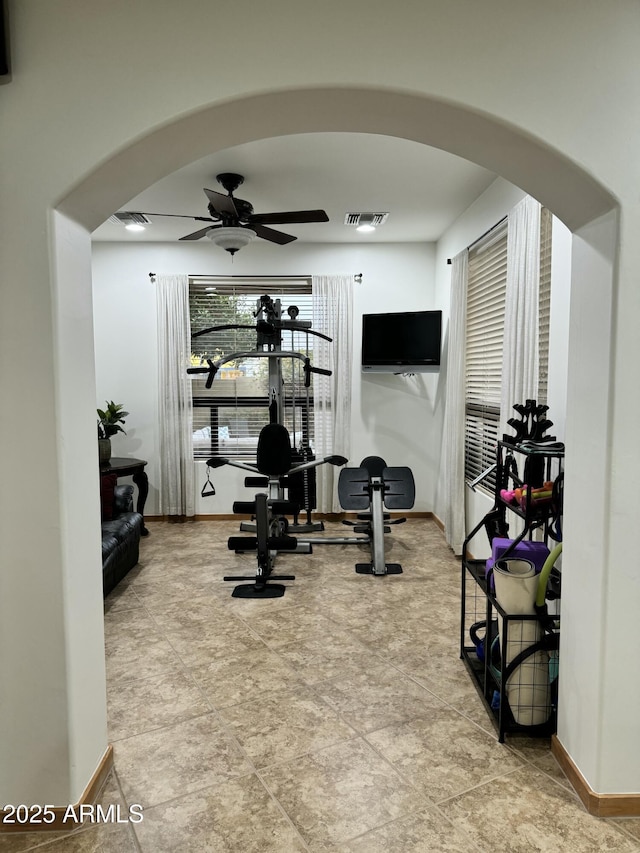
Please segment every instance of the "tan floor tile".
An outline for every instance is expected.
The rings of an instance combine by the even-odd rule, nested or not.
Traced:
[[[637,845],[610,822],[604,821],[587,814],[577,797],[533,767],[525,766],[514,773],[495,779],[476,789],[443,803],[441,809],[457,828],[475,837],[480,847],[500,853],[555,853],[561,849],[577,853],[637,853]]]
[[[71,833],[69,832],[4,832],[0,834],[0,853],[24,853],[38,848],[42,851],[42,845],[46,844],[50,844],[57,839],[63,840],[68,839]]]
[[[640,842],[640,818],[625,818],[621,819],[612,819],[607,822],[611,823],[615,828],[623,831],[639,842]],[[637,848],[640,850],[640,843]]]
[[[121,610],[135,609],[141,606],[140,602],[131,588],[131,581],[127,575],[107,597],[104,601],[104,608],[105,616],[110,613]]]
[[[142,853],[221,853],[225,851],[241,853],[303,853],[306,849],[295,830],[260,782],[254,775],[222,783],[218,786],[200,791],[146,811],[143,822],[135,827]]]
[[[528,737],[524,734],[514,733],[506,735],[506,745],[519,755],[559,783],[565,786],[569,790],[573,792],[573,788],[551,752],[551,743],[550,738],[540,737],[536,738]]]
[[[251,628],[266,644],[275,649],[293,643],[306,641],[311,638],[316,639],[321,639],[330,634],[335,628],[331,621],[317,610],[305,607],[293,607],[275,612],[257,615],[247,622]]]
[[[301,679],[280,656],[265,647],[259,654],[249,651],[236,654],[230,654],[207,663],[192,665],[189,669],[195,681],[202,689],[214,708],[219,709],[250,701],[260,696],[301,685]]]
[[[200,717],[168,727],[116,742],[114,746],[117,773],[127,802],[139,804],[146,808],[250,772],[252,768],[233,740],[226,734],[216,716],[210,713]]]
[[[360,732],[369,732],[399,723],[415,717],[429,715],[433,709],[444,708],[443,703],[422,687],[389,665],[381,665],[371,667],[361,674],[318,684],[315,688],[325,701],[340,714],[352,726]]]
[[[155,601],[149,604],[149,610],[158,629],[167,633],[176,633],[196,627],[209,629],[215,631],[232,624],[240,628],[240,623],[227,613],[214,596],[193,594],[188,600]]]
[[[86,829],[82,829],[65,838],[60,839],[40,849],[44,853],[137,853],[137,848],[130,825],[111,823],[105,823]]]
[[[474,686],[465,664],[460,658],[457,645],[438,636],[419,647],[406,645],[401,653],[395,651],[389,655],[389,660],[402,671],[413,677],[421,684],[445,702],[460,710],[467,706],[470,699],[474,706],[484,707]]]
[[[173,670],[159,677],[120,683],[108,690],[108,730],[110,742],[146,732],[201,715],[211,710],[198,687],[183,672]]]
[[[426,809],[415,814],[394,821],[379,829],[374,830],[349,843],[339,846],[340,853],[472,853],[476,849],[471,840],[454,828],[450,822],[435,809]]]
[[[271,764],[289,761],[295,757],[355,737],[355,731],[309,689],[303,687],[292,691],[281,692],[244,704],[222,710],[221,716],[230,726],[235,736],[256,767],[264,767]]]
[[[108,683],[113,686],[144,679],[162,676],[182,668],[181,661],[167,640],[161,634],[147,634],[135,638],[123,637],[111,641],[106,637],[106,670]]]
[[[522,766],[522,760],[488,734],[482,731],[451,709],[432,710],[428,717],[417,718],[405,723],[376,731],[366,736],[367,740],[400,772],[408,778],[433,801],[438,802],[471,788],[497,775],[506,773]]]
[[[335,678],[356,675],[372,667],[379,666],[382,661],[379,657],[358,642],[347,632],[337,629],[325,639],[312,639],[279,647],[278,654],[293,668],[297,671],[306,683],[313,684]]]
[[[212,594],[213,578],[194,583],[191,579],[183,575],[171,575],[168,570],[163,573],[161,582],[154,578],[146,578],[133,582],[132,588],[136,595],[142,603],[151,608],[155,605],[170,604],[177,601],[183,601],[187,602],[196,596]]]
[[[105,630],[105,637],[108,641],[113,639],[119,642],[124,638],[129,637],[135,638],[141,635],[157,633],[157,626],[148,610],[136,598],[135,607],[124,608],[116,608],[105,614],[104,626]]]
[[[191,668],[206,666],[213,661],[247,653],[251,653],[258,656],[269,651],[265,643],[254,635],[246,625],[240,623],[230,615],[226,621],[211,625],[196,624],[182,628],[177,632],[168,632],[166,636],[171,645],[187,667]]]
[[[410,813],[424,806],[426,802],[419,793],[404,781],[362,740],[356,739],[314,753],[292,762],[267,769],[262,774],[266,785],[279,801],[310,848],[316,850],[347,841],[397,818]]]

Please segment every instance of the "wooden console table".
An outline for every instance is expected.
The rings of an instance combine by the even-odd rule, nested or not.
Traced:
[[[138,489],[138,494],[136,506],[136,511],[143,516],[143,521],[141,534],[146,537],[149,533],[144,523],[144,508],[148,492],[148,477],[144,469],[147,463],[147,461],[129,457],[112,457],[108,463],[100,466],[100,474],[114,474],[118,477],[131,476]]]

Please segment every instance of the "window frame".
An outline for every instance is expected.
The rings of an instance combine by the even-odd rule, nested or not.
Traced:
[[[203,380],[195,378],[192,384],[192,403],[194,415],[208,409],[209,413],[206,424],[199,416],[195,417],[192,433],[192,457],[194,461],[203,460],[215,455],[223,455],[238,461],[254,461],[259,431],[268,422],[269,390],[265,383],[265,394],[238,393],[238,380],[234,386],[234,394],[202,393]],[[306,314],[312,312],[311,277],[257,277],[189,276],[189,305],[192,313],[202,299],[202,294],[214,290],[216,295],[253,299],[256,304],[260,296],[268,293],[274,299],[283,298],[283,313],[296,296],[305,297],[308,303]],[[292,391],[293,381],[283,375],[283,420],[292,433],[294,405],[296,414],[295,431],[292,435],[294,445],[299,441],[310,443],[313,437],[313,390],[309,388],[309,393],[300,393],[300,385],[294,401]],[[252,423],[244,444],[240,437],[237,445],[223,447],[219,430],[221,410],[232,409],[239,413],[248,409],[265,409],[265,417]],[[198,433],[209,428],[208,444]],[[211,389],[220,388],[221,378],[217,376]],[[223,348],[222,353],[210,357],[217,362],[227,351]],[[229,354],[246,348],[229,346]],[[287,351],[287,334],[285,330],[282,346]],[[214,310],[210,325],[218,325]],[[268,359],[263,358],[255,361],[267,364]],[[255,337],[250,350],[256,350]],[[193,334],[198,329],[192,329],[192,345],[194,340]],[[309,417],[304,416],[308,405]],[[192,362],[199,357],[192,355]],[[204,348],[200,344],[198,353]],[[260,381],[265,379],[263,372]]]

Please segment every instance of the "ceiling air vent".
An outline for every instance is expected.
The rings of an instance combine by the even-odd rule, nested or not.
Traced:
[[[377,213],[349,212],[345,215],[344,225],[357,226],[366,224],[375,226],[379,226],[384,224],[389,216],[388,212]]]
[[[109,217],[108,221],[115,224],[121,224],[125,225],[134,224],[143,225],[150,224],[150,221],[144,214],[136,212],[120,211]]]

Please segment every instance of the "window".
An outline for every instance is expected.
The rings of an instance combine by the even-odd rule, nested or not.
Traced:
[[[465,458],[465,479],[469,482],[477,478],[494,463],[499,430],[507,264],[507,222],[506,218],[469,250],[466,335]],[[551,236],[552,218],[550,212],[543,208],[541,214],[539,320],[539,382],[538,403],[545,403],[547,396],[551,275]],[[495,486],[495,478],[490,475],[478,485],[491,492]]]
[[[212,277],[191,277],[189,287],[190,313],[192,336],[191,358],[193,366],[206,365],[207,358],[217,362],[237,353],[255,351],[257,347],[256,321],[255,314],[261,296],[267,294],[274,300],[281,299],[283,317],[287,318],[286,310],[291,304],[299,308],[298,320],[312,320],[311,279],[267,279]],[[232,358],[221,365],[210,389],[205,388],[207,376],[196,374],[192,380],[193,414],[193,451],[195,459],[204,459],[217,454],[236,459],[254,461],[259,433],[262,427],[269,422],[270,385],[268,364],[273,360],[265,358]],[[313,409],[313,396],[304,387],[303,363],[298,359],[282,359],[281,366],[284,422],[291,434],[294,446],[313,443],[313,422],[309,415]],[[302,332],[285,330],[282,334],[282,351],[312,352],[313,337]],[[206,328],[231,325],[249,326],[242,329],[226,329],[194,337],[194,333]]]
[[[506,219],[483,239],[469,250],[468,272],[466,337],[465,468],[465,478],[470,481],[476,478],[494,462],[499,425],[507,262],[507,224]],[[493,488],[494,483],[485,478],[483,486]]]

